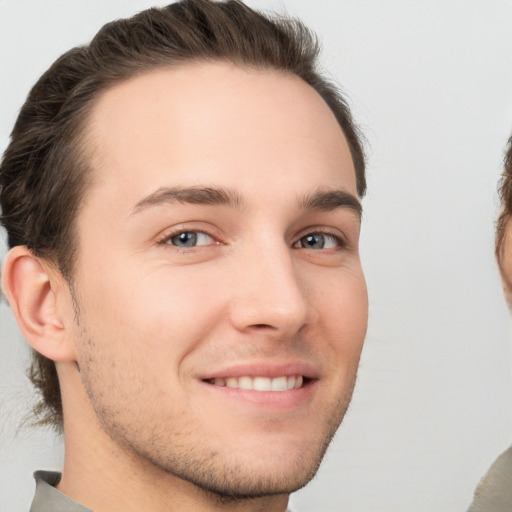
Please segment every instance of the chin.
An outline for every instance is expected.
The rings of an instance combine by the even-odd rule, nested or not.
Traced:
[[[302,465],[292,468],[273,467],[270,471],[264,471],[260,468],[239,467],[221,470],[215,473],[203,474],[201,478],[193,477],[187,479],[197,487],[223,501],[234,501],[281,495],[288,495],[305,486],[316,474],[320,461],[306,468]]]
[[[197,488],[223,501],[261,498],[266,496],[287,495],[303,487],[315,476],[332,436],[321,439],[302,438],[300,443],[283,440],[281,444],[270,443],[264,438],[260,440],[258,451],[252,446],[230,446],[230,449],[204,449],[188,453],[188,458],[174,456],[166,461],[153,459],[149,461],[166,473],[183,481],[191,483]]]

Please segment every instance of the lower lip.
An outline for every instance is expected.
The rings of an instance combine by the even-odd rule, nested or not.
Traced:
[[[251,390],[247,390],[236,388],[230,388],[226,386],[218,386],[201,381],[201,383],[213,396],[226,399],[232,401],[237,404],[265,409],[282,410],[293,409],[305,405],[311,400],[317,384],[317,380],[309,380],[299,388],[285,391],[267,391],[269,392]]]

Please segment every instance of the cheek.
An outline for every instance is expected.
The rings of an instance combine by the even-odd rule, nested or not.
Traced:
[[[317,303],[317,310],[319,314],[320,324],[325,331],[333,350],[337,352],[341,360],[357,364],[367,330],[368,310],[368,301],[366,285],[362,271],[348,273],[342,272],[325,287],[325,291],[320,294]]]
[[[163,355],[167,354],[182,355],[190,350],[211,332],[225,313],[226,308],[221,293],[213,292],[217,287],[213,278],[206,282],[201,272],[195,272],[190,269],[173,269],[169,268],[144,274],[134,269],[130,272],[112,271],[103,278],[91,276],[83,287],[82,299],[79,298],[83,317],[90,333],[98,343],[105,340],[112,349],[129,350],[131,346],[136,350],[158,350]]]

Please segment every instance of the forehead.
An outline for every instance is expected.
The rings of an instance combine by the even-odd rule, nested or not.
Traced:
[[[218,183],[246,188],[270,169],[274,180],[284,179],[292,189],[294,178],[302,179],[305,173],[324,177],[324,186],[342,186],[355,193],[355,175],[349,150],[342,132],[333,114],[318,93],[298,77],[272,70],[249,69],[226,63],[190,63],[183,66],[157,70],[116,85],[101,96],[93,109],[86,135],[92,149],[92,168],[95,184],[115,183],[116,190],[124,194],[135,190],[139,195],[150,192],[156,185]]]

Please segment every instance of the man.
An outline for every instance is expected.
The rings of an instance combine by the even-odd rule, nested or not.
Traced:
[[[512,305],[512,186],[512,136],[509,140],[504,162],[504,170],[500,186],[501,212],[497,222],[496,239],[496,256],[502,279],[505,295],[508,305]],[[476,490],[468,512],[512,512],[512,447],[500,455],[483,478]]]
[[[149,9],[134,17],[105,25],[88,46],[71,50],[55,62],[34,87],[20,113],[1,166],[2,219],[10,245],[1,280],[19,327],[35,353],[30,377],[44,398],[37,411],[42,421],[64,431],[65,457],[62,474],[39,472],[32,510],[112,511],[117,510],[250,510],[285,511],[289,494],[312,479],[350,401],[367,322],[367,294],[358,252],[362,196],[365,191],[364,159],[359,137],[343,98],[314,70],[318,49],[311,34],[298,22],[268,19],[236,1],[185,0],[162,9]]]

